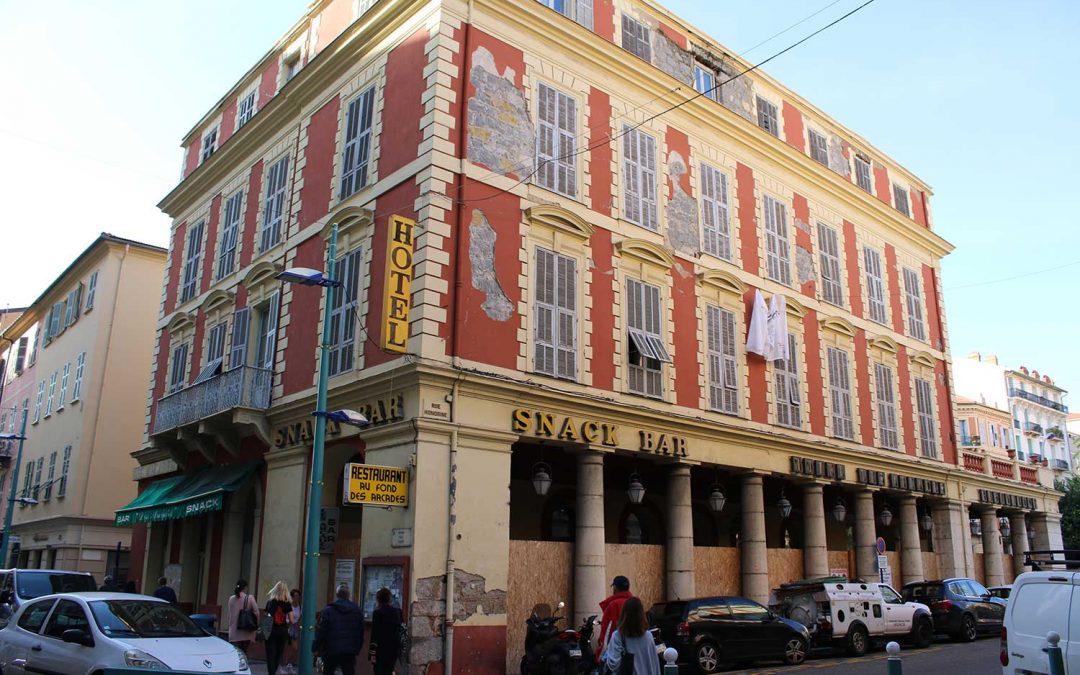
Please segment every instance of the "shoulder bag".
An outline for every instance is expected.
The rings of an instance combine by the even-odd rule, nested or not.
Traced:
[[[259,622],[255,610],[251,608],[252,603],[250,594],[245,597],[244,607],[239,612],[237,618],[237,629],[243,631],[256,631],[259,627]]]

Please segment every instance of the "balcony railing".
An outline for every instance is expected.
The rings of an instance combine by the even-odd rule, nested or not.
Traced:
[[[213,416],[238,408],[246,408],[264,410],[269,408],[273,371],[248,367],[233,369],[164,397],[158,401],[152,433],[157,434],[201,421]]]
[[[1069,464],[1066,460],[1060,459],[1052,459],[1051,462],[1051,466],[1056,470],[1067,471],[1070,469]]]
[[[979,473],[985,473],[985,457],[979,455],[968,453],[963,453],[963,463],[966,470]]]
[[[961,438],[961,442],[962,446],[967,447],[977,447],[981,446],[981,437],[976,435],[977,436],[965,436]]]
[[[1020,479],[1023,482],[1033,484],[1038,484],[1038,473],[1036,469],[1021,466],[1019,467]]]
[[[1040,424],[1031,422],[1024,422],[1022,425],[1022,431],[1027,434],[1038,435],[1043,435],[1044,431],[1043,427]]]
[[[991,468],[993,476],[997,478],[1003,478],[1011,480],[1016,480],[1013,463],[1000,460],[991,459]]]
[[[1053,441],[1064,441],[1064,433],[1061,428],[1056,426],[1050,428],[1046,430],[1046,438]]]
[[[1009,394],[1010,396],[1019,398],[1039,404],[1057,411],[1067,413],[1069,408],[1063,404],[1051,400],[1045,397],[1015,388],[1009,388]]]

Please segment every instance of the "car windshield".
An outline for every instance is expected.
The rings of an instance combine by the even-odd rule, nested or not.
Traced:
[[[164,638],[203,637],[207,634],[185,615],[168,603],[134,599],[101,600],[88,603],[101,632],[109,637]]]
[[[73,573],[36,571],[19,571],[16,576],[17,582],[17,595],[23,600],[28,600],[43,596],[58,593],[96,591],[93,578],[89,575]]]
[[[922,602],[928,600],[937,600],[943,598],[943,586],[940,584],[920,584],[905,587],[901,593],[906,601]]]

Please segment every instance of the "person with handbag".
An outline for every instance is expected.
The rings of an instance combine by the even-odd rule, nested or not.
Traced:
[[[255,639],[259,623],[257,613],[258,609],[256,599],[247,593],[248,584],[246,580],[240,578],[236,584],[233,595],[229,597],[227,605],[229,614],[228,641],[234,645],[246,654],[250,642]]]
[[[605,673],[616,675],[660,675],[660,666],[654,639],[649,630],[648,620],[642,603],[636,596],[627,599],[623,605],[616,630],[612,634],[602,657]]]
[[[403,623],[403,616],[401,610],[392,604],[392,594],[389,588],[383,587],[376,594],[376,607],[372,615],[372,629],[370,649],[370,658],[373,665],[374,675],[392,675],[397,660],[401,652],[401,645],[400,636]]]
[[[269,593],[264,615],[260,623],[260,637],[264,642],[268,675],[276,675],[278,669],[282,662],[282,657],[289,638],[289,625],[292,608],[291,599],[288,585],[283,581],[278,581],[273,587]]]

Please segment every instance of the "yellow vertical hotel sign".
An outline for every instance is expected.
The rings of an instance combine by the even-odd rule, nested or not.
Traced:
[[[416,221],[394,214],[389,220],[386,277],[384,287],[384,319],[382,335],[382,349],[406,354],[409,331],[409,316],[411,300],[411,284],[413,272],[413,231]]]

